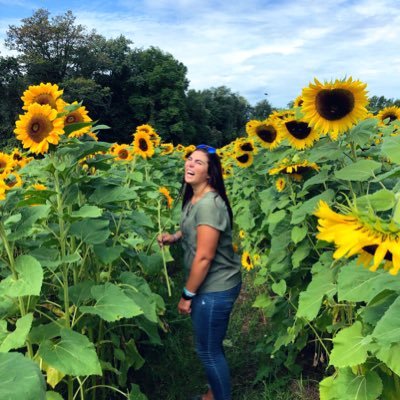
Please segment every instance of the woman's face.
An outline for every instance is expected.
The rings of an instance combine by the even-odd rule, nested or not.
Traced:
[[[209,177],[208,172],[208,156],[204,152],[200,151],[195,151],[186,159],[185,166],[185,174],[184,176],[185,182],[193,186],[196,186],[203,183],[207,181]]]

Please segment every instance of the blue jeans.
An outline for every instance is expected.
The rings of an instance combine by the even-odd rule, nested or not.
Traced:
[[[204,367],[215,400],[231,400],[231,385],[229,369],[225,356],[223,346],[223,341],[225,337],[228,325],[229,319],[234,303],[237,298],[241,288],[241,282],[238,285],[231,289],[225,291],[205,293],[196,295],[192,301],[191,308],[191,315],[195,339],[195,345],[196,351]]]

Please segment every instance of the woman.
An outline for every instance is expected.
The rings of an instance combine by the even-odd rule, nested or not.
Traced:
[[[184,259],[187,275],[186,283],[178,307],[179,314],[191,314],[197,353],[205,369],[210,389],[205,395],[196,397],[200,400],[231,400],[231,387],[229,369],[223,350],[223,343],[233,305],[239,293],[241,285],[241,263],[232,246],[232,211],[227,197],[223,180],[221,164],[214,148],[206,145],[199,145],[194,152],[189,155],[185,163],[183,202],[180,230],[173,234],[164,233],[157,238],[160,246],[174,243],[181,239],[184,252]]]

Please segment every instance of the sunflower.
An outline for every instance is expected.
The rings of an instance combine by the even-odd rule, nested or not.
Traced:
[[[144,132],[149,135],[150,135],[155,132],[152,126],[148,124],[143,124],[137,127],[136,128],[136,132]]]
[[[283,178],[278,178],[276,181],[275,185],[278,192],[282,192],[285,189],[286,185],[286,180]]]
[[[21,187],[22,185],[22,180],[19,174],[15,172],[12,172],[14,173],[10,173],[4,180],[4,184],[6,185],[6,190],[10,190],[17,187]]]
[[[254,268],[254,264],[253,263],[250,255],[249,252],[245,251],[244,251],[241,258],[241,262],[243,267],[244,268],[248,271],[249,271]]]
[[[32,184],[32,188],[39,191],[47,190],[47,187],[45,185],[38,183],[34,183],[36,184]]]
[[[185,150],[185,146],[181,144],[178,144],[175,149],[177,152],[184,152]]]
[[[359,121],[365,118],[368,112],[366,106],[368,102],[366,87],[367,85],[357,80],[353,81],[351,77],[347,80],[336,80],[334,83],[330,82],[321,83],[315,78],[314,83],[303,89],[302,94],[303,99],[302,110],[304,114],[304,119],[313,127],[323,134],[329,134],[333,140],[337,139],[338,135],[348,130]]]
[[[293,178],[297,180],[301,180],[302,174],[308,172],[312,170],[320,170],[319,166],[315,163],[309,162],[306,160],[298,162],[293,162],[286,158],[278,164],[278,166],[268,171],[269,175],[274,175],[280,173],[288,174]]]
[[[13,168],[15,164],[15,163],[12,157],[6,153],[0,152],[0,178],[2,179],[10,173]]]
[[[282,136],[286,138],[291,146],[292,147],[300,150],[311,147],[315,141],[319,139],[320,135],[318,131],[310,126],[307,122],[302,119],[298,120],[293,117],[288,117],[282,121],[281,126],[280,124]]]
[[[119,144],[115,144],[111,147],[110,151],[112,155],[116,157],[116,160],[121,161],[130,161],[133,159],[133,155],[131,149],[129,145],[125,144],[117,145]]]
[[[168,155],[172,153],[173,153],[174,149],[174,145],[171,143],[164,143],[159,146],[164,150],[159,154],[162,155]]]
[[[252,153],[235,153],[233,157],[236,161],[237,165],[241,168],[246,168],[252,165],[254,158]]]
[[[63,127],[63,118],[57,118],[57,111],[53,109],[48,105],[42,105],[35,103],[30,105],[26,114],[20,115],[20,119],[16,123],[16,127],[13,131],[16,133],[17,139],[21,140],[24,148],[29,148],[31,152],[38,154],[42,154],[47,152],[49,147],[49,143],[55,145],[59,143],[60,137],[64,132]]]
[[[348,258],[358,254],[358,262],[369,268],[371,271],[375,271],[384,263],[383,267],[392,275],[396,275],[400,268],[400,225],[392,221],[386,222],[375,215],[373,220],[361,215],[355,209],[342,207],[345,211],[345,214],[339,214],[330,209],[326,202],[320,201],[315,214],[318,218],[318,230],[317,239],[335,243],[336,250],[333,255],[335,259]]]
[[[249,138],[239,138],[235,140],[234,145],[234,152],[240,153],[251,152],[255,152],[256,149],[254,143],[253,139]]]
[[[72,124],[81,123],[92,122],[92,119],[88,116],[88,112],[84,106],[80,106],[74,110],[64,116],[64,125],[67,126]],[[76,137],[79,138],[85,134],[89,133],[91,126],[86,126],[82,128],[74,131],[67,136],[70,138]],[[77,100],[70,105],[78,105]]]
[[[222,169],[223,179],[227,179],[233,176],[233,169],[231,165],[222,165]]]
[[[264,121],[250,120],[246,125],[246,131],[250,137],[256,137],[262,146],[271,150],[277,147],[282,139],[279,129],[279,124],[275,121],[271,119],[268,119]]]
[[[400,107],[393,106],[391,107],[387,107],[381,110],[376,116],[379,121],[379,125],[381,126],[385,126],[390,124],[391,123],[396,120],[400,120]],[[390,119],[385,123],[384,121],[387,119]]]
[[[239,232],[239,236],[242,240],[243,239],[246,237],[246,232],[244,230],[240,230]]]
[[[303,103],[303,101],[304,101],[302,96],[300,94],[299,97],[298,95],[294,101],[294,102],[293,106],[296,107],[301,107]]]
[[[148,134],[143,131],[139,131],[134,135],[133,148],[133,153],[139,155],[143,158],[145,159],[150,158],[154,155],[154,146]]]
[[[183,153],[182,158],[186,160],[188,156],[196,150],[196,146],[194,145],[189,145],[184,148],[184,152]]]
[[[36,103],[42,105],[49,105],[50,107],[59,111],[63,107],[65,102],[58,98],[63,94],[63,90],[59,90],[58,85],[49,83],[40,83],[40,85],[32,85],[28,87],[28,90],[24,91],[23,95],[21,98],[24,103],[22,108],[27,111],[30,105]]]
[[[172,209],[173,200],[168,189],[165,187],[161,187],[160,186],[159,191],[165,198],[166,199],[168,208]]]
[[[276,122],[279,124],[285,119],[289,118],[293,118],[295,117],[295,113],[294,110],[291,109],[289,110],[273,111],[269,117],[268,118],[268,119]]]

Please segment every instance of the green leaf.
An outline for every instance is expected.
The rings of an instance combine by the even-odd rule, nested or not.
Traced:
[[[384,291],[380,293],[369,302],[368,305],[361,310],[361,316],[364,323],[367,323],[372,326],[376,326],[377,322],[381,319],[382,315],[386,312],[390,305],[395,301],[398,296],[398,294],[391,291],[384,290]]]
[[[378,294],[384,290],[392,290],[400,293],[400,280],[395,276],[390,275],[385,271],[379,270],[375,272],[372,272],[361,266],[357,265],[357,261],[352,261],[346,266],[341,267],[338,277],[338,298],[339,302],[345,301],[358,302],[364,301],[368,302],[374,298]]]
[[[345,367],[351,367],[365,362],[366,361],[372,338],[370,336],[364,337],[362,334],[362,325],[360,321],[356,321],[353,325],[340,331],[333,339],[334,346],[330,356],[330,364],[340,368]]]
[[[142,265],[146,273],[150,275],[157,275],[162,270],[163,266],[163,261],[162,256],[160,253],[156,253],[149,255],[147,255],[143,253],[139,253],[139,258]]]
[[[36,296],[40,295],[43,278],[43,271],[41,265],[34,257],[27,255],[21,255],[15,259],[15,268],[18,274],[18,279],[15,280],[11,274],[0,282],[0,294],[14,298],[22,296],[34,295]]]
[[[31,236],[34,225],[39,219],[42,219],[47,217],[50,211],[51,207],[50,205],[36,205],[38,206],[25,208],[21,212],[21,218],[12,228],[12,232],[8,236],[8,240],[13,241],[18,240],[25,237]]]
[[[385,156],[392,162],[398,164],[400,164],[400,141],[398,137],[385,137],[383,141],[383,143],[381,147],[381,153]]]
[[[273,283],[271,287],[272,291],[282,297],[285,294],[287,286],[286,283],[287,282],[283,279],[277,283]]]
[[[356,203],[357,208],[362,208],[366,210],[371,209],[371,208],[376,211],[384,211],[392,209],[394,206],[396,201],[395,196],[393,192],[385,189],[381,189],[370,195],[367,195],[357,198]]]
[[[286,214],[286,211],[284,210],[279,210],[279,211],[272,213],[268,216],[267,221],[270,224],[276,224],[285,218]]]
[[[108,247],[103,245],[95,245],[93,249],[96,255],[103,264],[107,265],[118,259],[124,250],[125,249],[121,246]]]
[[[337,389],[335,384],[336,382],[334,378],[335,377],[330,376],[322,380],[319,384],[319,386],[320,400],[339,400],[337,393]]]
[[[142,309],[117,286],[111,283],[107,283],[104,285],[93,286],[91,290],[92,295],[96,302],[94,306],[81,306],[80,310],[85,313],[95,314],[98,315],[103,319],[109,322],[116,321],[122,318],[130,318],[144,313]]]
[[[45,400],[46,385],[42,374],[38,365],[33,361],[16,352],[12,352],[10,353],[0,353],[0,374],[1,378],[0,393],[0,399],[9,400]]]
[[[381,163],[371,160],[360,160],[352,164],[346,166],[340,170],[335,172],[335,176],[339,179],[350,181],[365,181],[374,176],[374,172],[381,168]]]
[[[110,222],[106,220],[88,219],[87,220],[79,221],[72,223],[70,227],[69,233],[81,239],[84,243],[91,244],[99,244],[104,242],[108,238],[111,233],[108,228]]]
[[[136,227],[137,226],[141,226],[145,227],[152,228],[154,227],[154,223],[151,218],[150,216],[145,213],[144,212],[135,210],[135,211],[130,212],[130,217],[134,222]]]
[[[295,226],[292,230],[291,234],[291,238],[294,243],[296,244],[302,241],[307,234],[308,230],[307,226]]]
[[[303,260],[308,256],[311,250],[310,244],[307,242],[303,242],[297,247],[295,251],[292,255],[292,262],[293,268],[298,268]]]
[[[84,206],[79,209],[79,210],[72,212],[71,217],[74,218],[97,218],[101,216],[103,211],[102,210],[102,209],[96,206],[84,205]]]
[[[301,223],[305,219],[307,215],[313,214],[319,201],[322,200],[328,203],[330,203],[333,197],[334,197],[334,193],[332,189],[329,189],[318,195],[315,196],[301,204],[293,213],[290,223],[294,225]]]
[[[301,292],[299,296],[299,304],[297,312],[297,317],[302,317],[310,321],[316,318],[321,307],[322,301],[325,296],[332,297],[336,292],[336,286],[333,282],[333,272],[327,268],[313,275],[312,280],[305,291]]]
[[[328,180],[329,174],[328,170],[321,170],[319,173],[313,176],[304,182],[303,186],[303,190],[311,186],[316,185],[323,183],[324,183]]]
[[[78,376],[101,375],[102,373],[100,364],[94,346],[87,337],[64,327],[61,331],[61,339],[55,342],[48,340],[42,342],[39,348],[39,354],[45,362],[65,375]]]
[[[46,394],[45,400],[63,400],[62,396],[58,393],[53,391],[47,391]]]
[[[36,326],[32,327],[28,337],[29,337],[30,342],[35,344],[39,344],[45,340],[51,339],[60,336],[60,332],[61,326],[55,322],[49,322],[51,323]]]
[[[138,196],[136,191],[134,188],[130,188],[118,186],[113,186],[110,185],[106,186],[102,186],[98,187],[90,197],[89,201],[94,204],[102,204],[120,202],[130,200],[137,199]]]
[[[129,400],[148,400],[148,398],[140,391],[140,387],[136,384],[131,384],[131,389],[129,393]]]
[[[347,139],[349,142],[351,141],[362,147],[370,142],[371,136],[375,134],[377,130],[377,120],[374,118],[369,118],[362,121],[352,128],[349,133]]]
[[[393,343],[400,342],[400,295],[390,306],[382,317],[377,323],[372,335],[375,339],[376,338],[380,345],[389,345]]]
[[[94,282],[92,281],[83,281],[81,282],[80,282],[75,285],[69,287],[69,297],[71,302],[78,307],[84,303],[88,300],[93,298],[91,292],[92,287],[94,286]]]
[[[1,336],[2,334],[1,330],[7,332],[6,327],[6,321],[0,321],[0,352],[7,352],[12,349],[17,349],[22,347],[25,345],[26,339],[31,328],[33,317],[33,313],[29,313],[17,320],[16,325],[16,329],[10,333],[8,333],[2,340]],[[3,322],[5,326],[1,327]]]
[[[365,375],[356,375],[352,373],[351,369],[347,368],[344,370],[340,370],[339,376],[337,379],[337,384],[338,400],[377,400],[382,392],[383,387],[382,382],[378,374],[374,371],[367,371]]]
[[[395,343],[395,344],[383,346],[379,346],[379,347],[375,354],[376,358],[383,362],[395,373],[400,376],[400,343]]]

